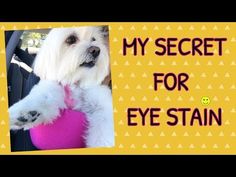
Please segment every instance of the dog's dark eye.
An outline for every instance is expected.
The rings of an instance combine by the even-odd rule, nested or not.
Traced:
[[[77,42],[78,39],[77,36],[73,35],[70,35],[66,40],[65,42],[70,45],[71,45]]]
[[[93,36],[91,40],[93,43],[93,41],[97,41],[96,40]]]

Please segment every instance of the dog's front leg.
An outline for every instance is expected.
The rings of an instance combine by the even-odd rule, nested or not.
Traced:
[[[88,122],[88,128],[86,134],[86,146],[89,147],[110,147],[114,146],[114,131],[113,116],[112,101],[112,97],[110,89],[106,86],[98,86],[90,89],[80,90],[79,93],[78,101],[76,105],[76,109],[86,114]]]
[[[34,86],[29,95],[20,101],[16,103],[9,108],[10,124],[11,129],[13,130],[22,129],[22,128],[26,130],[40,124],[46,124],[51,122],[58,116],[60,111],[59,110],[64,108],[65,107],[64,102],[64,93],[63,88],[57,83],[58,82],[41,80],[38,84]]]

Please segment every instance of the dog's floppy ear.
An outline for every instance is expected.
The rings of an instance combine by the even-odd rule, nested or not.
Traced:
[[[34,71],[34,73],[42,79],[46,79],[51,78],[49,79],[55,78],[55,74],[57,69],[57,65],[56,64],[59,57],[59,54],[58,45],[53,45],[51,44],[55,42],[55,36],[50,34],[54,32],[53,31],[52,29],[51,31],[48,35],[36,57],[33,65]]]

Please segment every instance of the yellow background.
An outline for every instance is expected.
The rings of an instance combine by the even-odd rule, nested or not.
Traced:
[[[30,23],[0,23],[0,154],[235,154],[236,152],[236,23],[109,23]],[[7,106],[6,71],[4,36],[4,30],[38,29],[43,28],[66,27],[81,26],[84,25],[109,25],[110,29],[110,46],[113,92],[113,100],[116,142],[115,148],[93,148],[47,151],[17,152],[10,153],[10,143],[8,119]],[[206,37],[226,37],[228,41],[223,43],[223,56],[184,56],[170,56],[156,56],[154,52],[156,50],[154,42],[157,37],[175,37],[179,38],[187,37],[192,38],[197,37],[201,38]],[[202,96],[207,96],[211,98],[211,104],[205,107],[216,110],[220,107],[223,109],[222,126],[212,125],[214,126],[183,126],[179,124],[172,127],[166,125],[166,120],[165,111],[171,107],[181,107],[198,108],[201,110],[205,108],[200,101]],[[190,78],[187,83],[190,90],[188,92],[182,91],[168,91],[162,87],[158,92],[153,90],[153,72],[161,72],[166,73],[171,72],[176,73],[185,72],[189,74]],[[142,107],[140,108],[155,107],[162,108],[159,120],[162,125],[155,127],[148,126],[127,127],[127,120],[126,111],[128,107]],[[149,37],[151,41],[148,43],[145,56],[138,55],[134,57],[129,49],[127,57],[122,55],[122,39],[125,37],[130,40],[134,37],[139,37],[143,39]]]

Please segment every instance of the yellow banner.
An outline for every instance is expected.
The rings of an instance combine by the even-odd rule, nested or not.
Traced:
[[[61,23],[0,23],[0,154],[236,154],[236,148],[236,27],[236,23],[147,23],[143,22],[137,23],[130,22],[122,23]],[[9,30],[19,30],[40,29],[62,27],[89,26],[92,25],[109,25],[109,35],[112,82],[112,89],[115,131],[115,148],[89,148],[42,151],[11,152],[10,143],[8,107],[5,40],[4,31]]]

